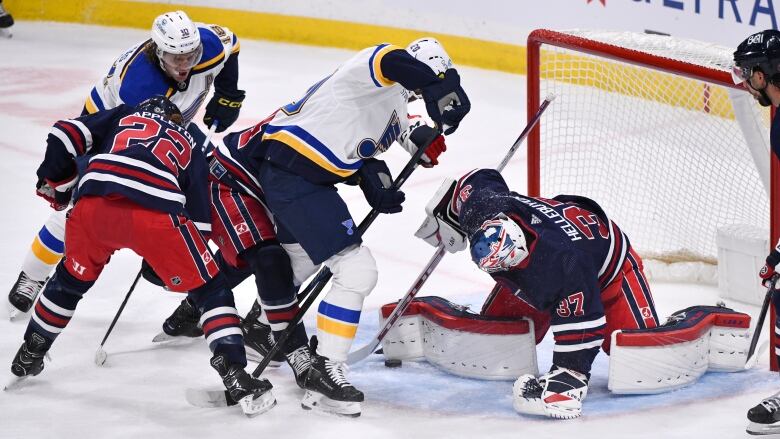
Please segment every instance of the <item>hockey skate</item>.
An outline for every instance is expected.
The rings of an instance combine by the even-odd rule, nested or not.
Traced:
[[[301,404],[303,409],[310,410],[315,410],[342,416],[357,417],[361,414],[361,403],[364,399],[364,394],[351,385],[344,375],[347,367],[345,363],[334,362],[327,358],[313,353],[317,350],[312,347],[312,364],[307,375],[305,386],[306,391]]]
[[[200,312],[185,298],[172,314],[165,320],[162,326],[163,331],[155,336],[152,341],[155,342],[165,342],[175,340],[181,337],[193,338],[202,336],[203,332],[199,324]]]
[[[746,429],[747,433],[754,435],[763,435],[776,434],[780,433],[780,392],[761,401],[759,404],[749,410],[747,414],[748,420],[750,421]]]
[[[48,350],[45,339],[39,334],[33,332],[29,341],[23,342],[12,361],[11,367],[11,371],[15,377],[5,386],[4,390],[11,390],[18,387],[23,381],[31,376],[35,376],[41,373],[44,368],[44,359]]]
[[[48,278],[42,281],[36,281],[28,277],[26,273],[22,271],[19,275],[17,280],[10,291],[8,297],[9,303],[13,306],[9,309],[10,313],[9,317],[12,321],[19,317],[19,315],[29,312],[38,295],[43,288]]]
[[[270,325],[267,325],[254,318],[251,312],[241,323],[247,357],[246,359],[260,363],[263,359],[273,347],[275,343]],[[268,367],[279,367],[284,360],[285,362],[285,357],[280,349],[269,364]]]
[[[305,344],[285,355],[285,356],[290,367],[293,371],[296,383],[301,389],[306,389],[306,381],[312,362],[312,354],[309,348],[309,346]]]
[[[2,1],[0,1],[0,37],[10,38],[12,37],[12,33],[10,28],[14,25],[14,21],[10,13],[5,10],[3,6]]]
[[[211,365],[219,374],[231,398],[239,403],[245,415],[251,417],[265,412],[276,406],[276,400],[271,390],[273,386],[267,379],[257,379],[248,374],[241,366],[234,364],[229,364],[225,355],[214,355],[211,360]]]

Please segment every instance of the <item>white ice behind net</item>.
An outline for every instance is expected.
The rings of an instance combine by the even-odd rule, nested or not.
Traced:
[[[544,197],[566,192],[594,198],[627,233],[633,245],[643,257],[670,260],[717,262],[716,231],[721,225],[744,224],[768,229],[769,219],[768,198],[744,137],[734,117],[731,102],[724,87],[648,69],[544,44],[542,48],[540,67],[540,97],[554,92],[558,97],[541,123],[541,192]],[[662,36],[629,33],[569,31],[565,33],[729,72],[732,49]],[[756,104],[751,106],[749,117],[755,118],[768,136],[768,114]]]

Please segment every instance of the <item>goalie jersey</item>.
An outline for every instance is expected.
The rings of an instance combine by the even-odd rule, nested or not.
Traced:
[[[461,225],[470,237],[486,222],[502,212],[525,229],[529,256],[518,265],[510,270],[491,273],[492,277],[515,293],[519,298],[539,310],[550,312],[555,341],[553,364],[566,366],[587,373],[604,339],[606,328],[605,310],[601,300],[601,291],[616,277],[627,257],[630,247],[627,237],[593,200],[579,196],[559,195],[552,199],[524,196],[509,190],[501,175],[496,170],[477,170],[466,175],[457,182],[455,196],[460,207],[456,209]]]
[[[373,157],[387,150],[394,141],[408,129],[407,104],[409,93],[400,83],[387,78],[385,69],[391,70],[394,62],[403,63],[408,56],[402,48],[387,44],[381,44],[361,51],[347,61],[332,74],[313,85],[301,99],[282,107],[266,128],[263,139],[270,140],[266,158],[276,165],[302,176],[313,183],[330,184],[344,181],[361,167],[363,159]],[[402,142],[403,147],[412,153],[417,149],[409,142]],[[427,82],[437,79],[428,67],[420,63],[428,72]]]
[[[192,148],[195,143],[189,132],[153,113],[136,111],[133,107],[121,105],[113,109],[58,122],[54,125],[47,139],[46,156],[37,171],[37,176],[54,181],[64,181],[78,172],[79,178],[75,198],[91,195],[124,197],[144,207],[190,218],[200,230],[208,229],[210,221],[210,210],[206,185],[207,169],[205,155],[200,148]]]
[[[164,95],[180,109],[186,126],[193,118],[210,91],[212,84],[221,89],[230,90],[237,90],[238,72],[238,56],[240,45],[237,38],[229,29],[214,25],[196,23],[200,35],[203,51],[199,61],[192,69],[187,79],[180,83],[165,74],[161,67],[154,62],[145,54],[145,50],[151,43],[151,39],[132,47],[126,51],[113,63],[106,76],[99,81],[91,91],[85,102],[84,113],[92,114],[100,110],[111,109],[123,103],[133,107],[152,95]]]

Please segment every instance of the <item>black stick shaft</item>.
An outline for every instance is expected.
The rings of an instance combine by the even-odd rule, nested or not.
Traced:
[[[123,311],[125,307],[141,276],[142,270],[139,271],[119,308],[110,325],[100,344],[101,349],[102,348],[113,329]]]

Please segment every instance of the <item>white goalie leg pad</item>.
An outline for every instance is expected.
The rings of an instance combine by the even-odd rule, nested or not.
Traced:
[[[387,334],[382,342],[384,355],[387,359],[416,360],[424,359],[446,372],[465,377],[492,380],[512,380],[523,374],[537,374],[536,346],[532,321],[528,319],[514,319],[487,317],[471,313],[465,308],[438,297],[430,296],[415,299],[396,324]],[[380,311],[380,326],[389,316],[397,304],[384,305]]]
[[[290,259],[293,271],[294,283],[297,286],[301,285],[312,275],[319,269],[319,265],[314,264],[313,262],[300,244],[296,243],[292,244],[286,244],[284,243],[280,245],[287,253]]]
[[[748,315],[723,307],[695,306],[674,314],[677,321],[671,321],[661,327],[645,330],[615,331],[612,335],[608,389],[617,394],[650,394],[666,392],[686,386],[694,382],[707,371],[735,372],[744,370],[750,339],[749,327],[750,319]]]
[[[378,274],[375,261],[368,247],[354,245],[327,259],[324,263],[333,274],[332,286],[319,305],[317,318],[318,338],[319,342],[317,353],[326,357],[335,362],[345,362],[357,329],[359,318],[365,298],[373,289],[377,282]]]

